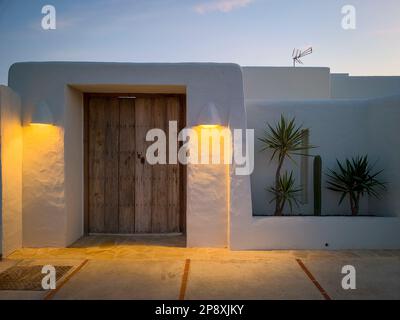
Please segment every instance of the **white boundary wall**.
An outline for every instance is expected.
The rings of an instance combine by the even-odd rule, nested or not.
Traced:
[[[173,87],[181,87],[186,89],[187,101],[187,127],[193,126],[203,106],[212,101],[218,106],[222,119],[232,129],[237,128],[246,129],[246,123],[243,93],[243,84],[241,68],[236,64],[190,63],[175,64],[95,63],[50,62],[46,63],[16,63],[9,70],[9,84],[22,98],[24,134],[23,185],[23,202],[24,246],[67,246],[83,234],[83,130],[82,93],[88,90],[102,92],[139,92],[145,87],[147,92],[158,92]],[[189,165],[188,169],[187,184],[187,246],[223,247],[228,245],[228,222],[229,210],[233,216],[245,211],[251,215],[250,177],[232,177],[229,185],[225,165]],[[28,124],[34,105],[43,100],[47,102],[55,119],[56,126],[48,136],[47,142],[38,147],[32,131]],[[228,188],[233,196],[229,205]]]
[[[288,116],[296,116],[298,121],[311,129],[310,143],[320,147],[312,152],[322,155],[323,168],[332,167],[336,157],[340,159],[358,154],[368,153],[373,161],[377,159],[379,168],[385,169],[382,178],[389,182],[388,190],[380,200],[365,198],[360,212],[374,214],[378,217],[257,217],[242,215],[232,217],[231,234],[231,248],[236,249],[387,249],[400,248],[400,205],[398,196],[400,191],[400,172],[397,167],[400,161],[399,137],[396,133],[400,119],[400,96],[384,98],[368,100],[254,101],[247,101],[247,112],[249,128],[256,128],[256,136],[260,135],[266,122],[274,123],[282,112]],[[256,153],[255,170],[252,177],[253,210],[263,214],[273,212],[272,205],[268,205],[268,199],[264,187],[273,183],[273,173],[275,169],[275,163],[268,165],[269,154],[260,154]],[[322,214],[343,214],[349,210],[346,202],[339,208],[337,194],[324,189]],[[312,214],[312,183],[310,183],[310,203],[300,210],[305,214]],[[296,169],[292,164],[287,166]]]
[[[236,234],[231,241],[232,249],[237,250],[264,250],[287,249],[291,250],[302,249],[312,250],[325,249],[331,250],[352,249],[400,249],[400,219],[397,217],[252,217],[251,221],[242,224],[241,232]]]
[[[231,129],[237,128],[246,129],[247,121],[244,106],[242,74],[239,66],[231,64],[136,64],[114,63],[55,63],[21,63],[11,66],[9,84],[22,98],[23,121],[25,125],[22,169],[23,241],[23,246],[66,246],[83,234],[83,169],[82,92],[89,90],[115,92],[139,91],[144,85],[150,90],[161,90],[167,87],[184,87],[187,94],[187,124],[189,128],[195,122],[200,110],[210,100],[220,106],[222,116]],[[392,183],[386,202],[367,201],[363,203],[363,210],[384,215],[391,215],[397,217],[356,217],[252,217],[250,179],[246,176],[241,177],[232,175],[235,168],[231,167],[231,178],[229,186],[225,167],[207,166],[188,167],[187,232],[189,246],[229,246],[233,249],[324,249],[327,242],[330,249],[371,248],[399,248],[399,222],[398,183]],[[312,136],[311,142],[321,146],[320,151],[326,150],[325,161],[333,155],[349,156],[355,145],[360,152],[367,151],[374,157],[384,154],[384,167],[391,176],[390,181],[399,181],[397,168],[399,156],[392,148],[400,142],[394,133],[398,126],[398,97],[385,100],[312,101],[303,99],[328,99],[330,95],[329,68],[295,69],[283,68],[284,70],[275,69],[278,79],[253,91],[266,93],[276,100],[254,101],[248,104],[249,122],[256,119],[274,121],[283,110],[300,118],[314,131],[322,134]],[[44,141],[45,145],[38,146],[29,127],[29,119],[34,104],[44,99],[52,110],[56,123],[53,133]],[[326,194],[324,201],[327,205],[337,200]],[[306,77],[302,87],[291,80]],[[247,94],[249,89],[245,71],[245,85]],[[389,120],[382,110],[391,115]],[[380,136],[382,126],[385,134]],[[275,101],[283,99],[292,101]],[[230,196],[226,191],[229,187]]]
[[[370,98],[376,98],[400,94],[400,76],[350,76],[347,74],[331,74],[331,97],[335,99],[347,99]]]
[[[330,72],[329,68],[319,67],[301,67],[297,68],[289,67],[242,67],[245,99],[274,99],[296,100],[305,99],[326,99],[330,98]]]
[[[268,121],[274,127],[282,113],[287,118],[296,118],[296,123],[310,129],[309,143],[318,147],[309,151],[310,155],[321,155],[323,167],[321,171],[325,172],[336,165],[336,158],[342,160],[350,156],[368,153],[369,149],[368,140],[368,107],[363,100],[350,101],[323,100],[301,101],[247,101],[248,128],[255,128],[255,135],[258,139],[263,136]],[[273,210],[273,203],[269,204],[270,196],[264,189],[274,184],[276,165],[276,161],[270,162],[272,151],[260,152],[263,144],[256,138],[255,151],[255,171],[251,177],[253,206],[253,213],[259,215],[271,214]],[[327,190],[324,183],[322,189],[322,208],[323,214],[345,214],[348,210],[348,203],[344,202],[339,208],[338,203],[339,197],[334,193]],[[298,214],[313,214],[313,186],[312,182],[313,158],[308,157],[308,203],[293,211]],[[300,184],[300,156],[294,156],[295,164],[287,158],[283,170],[293,170],[297,183]],[[368,204],[366,199],[361,205],[361,212],[368,213]]]
[[[1,192],[0,229],[0,235],[1,253],[6,256],[15,250],[21,248],[22,244],[22,145],[22,133],[20,109],[20,99],[11,89],[5,86],[0,86],[0,112],[1,142],[0,146],[1,150],[1,181],[0,188]]]

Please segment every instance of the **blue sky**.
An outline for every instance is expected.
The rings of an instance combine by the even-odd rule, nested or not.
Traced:
[[[0,83],[6,84],[8,68],[12,63],[20,61],[110,61],[141,62],[233,62],[243,65],[291,66],[291,54],[294,47],[302,48],[312,44],[315,53],[303,59],[306,66],[328,66],[334,72],[344,72],[356,75],[400,75],[400,0],[202,0],[35,0],[0,0]],[[57,30],[46,30],[41,29],[42,7],[47,4],[55,5],[57,15]],[[345,30],[341,28],[341,7],[349,4],[356,8],[357,30]]]

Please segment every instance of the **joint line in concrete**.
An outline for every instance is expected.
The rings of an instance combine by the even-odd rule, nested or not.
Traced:
[[[181,287],[180,289],[179,300],[184,300],[187,286],[189,272],[190,266],[190,259],[186,259],[185,263],[184,270],[182,277]]]
[[[306,274],[311,281],[312,281],[315,286],[319,291],[326,301],[327,300],[331,300],[331,298],[328,294],[323,288],[320,284],[315,278],[312,274],[307,268],[304,264],[301,259],[296,259],[297,262],[301,268]]]

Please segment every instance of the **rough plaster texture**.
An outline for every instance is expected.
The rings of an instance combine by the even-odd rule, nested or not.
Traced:
[[[63,131],[60,127],[52,126],[31,126],[29,125],[24,127],[23,169],[23,195],[22,199],[23,207],[23,246],[62,246],[66,245],[65,237],[66,231],[65,196],[64,180]]]
[[[213,102],[220,107],[219,112],[225,123],[231,128],[246,128],[241,68],[233,64],[156,64],[48,62],[50,63],[19,63],[12,66],[9,73],[9,86],[19,93],[22,99],[23,117],[24,123],[28,123],[34,104],[45,99],[53,113],[57,129],[45,148],[39,150],[30,139],[29,132],[25,132],[23,180],[24,184],[23,202],[24,207],[24,246],[65,246],[83,234],[82,226],[83,208],[82,197],[83,137],[81,127],[82,115],[78,107],[82,92],[81,88],[90,88],[94,91],[112,91],[131,86],[145,86],[147,93],[150,87],[157,88],[176,86],[185,87],[187,96],[187,127],[194,125],[202,107],[209,102]],[[237,214],[247,208],[247,214],[251,215],[250,185],[249,176],[238,178],[232,175],[231,184],[231,194],[238,196],[228,205],[226,171],[224,166],[217,168],[211,165],[193,166],[189,165],[187,187],[187,246],[227,246],[227,221],[229,206],[233,214]]]
[[[204,238],[198,237],[192,239],[190,246],[197,247],[213,247],[215,243],[227,245],[228,208],[227,203],[228,199],[226,189],[227,177],[227,173],[224,165],[193,165],[189,171],[189,175],[188,180],[192,181],[190,193],[187,200],[191,206],[191,210],[194,214],[192,219],[196,221],[195,227],[197,232],[202,232],[205,234]],[[226,214],[217,219],[211,219],[214,209],[211,205],[208,213],[203,212],[204,202],[225,204],[225,210]],[[216,174],[221,179],[215,179]],[[199,197],[204,200],[199,202]]]
[[[289,67],[242,67],[245,99],[283,99],[287,100],[298,99],[325,99],[330,98],[330,72],[329,68],[315,67],[316,68],[302,67],[297,68]]]
[[[0,233],[2,241],[2,254],[6,256],[15,250],[22,247],[22,145],[22,133],[20,107],[20,98],[6,86],[0,86],[0,107],[1,113],[0,115],[1,121],[0,125],[1,129],[1,184],[0,188],[2,197],[1,206],[0,223],[1,221]]]

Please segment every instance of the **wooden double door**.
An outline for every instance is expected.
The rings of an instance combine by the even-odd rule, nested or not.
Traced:
[[[179,164],[149,164],[146,159],[146,153],[147,147],[154,142],[146,142],[146,133],[153,128],[163,129],[166,134],[168,144],[168,127],[169,121],[178,121],[178,130],[184,127],[185,111],[185,100],[183,95],[151,95],[117,96],[85,95],[86,171],[86,230],[90,233],[130,234],[137,233],[179,233],[184,232],[185,220],[185,168]]]

